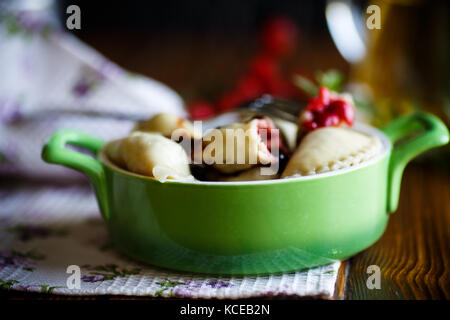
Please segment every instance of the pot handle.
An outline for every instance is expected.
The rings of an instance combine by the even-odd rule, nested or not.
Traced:
[[[105,219],[109,218],[109,213],[106,194],[106,185],[104,171],[101,162],[94,158],[76,151],[65,148],[67,144],[87,149],[96,155],[104,144],[102,140],[90,136],[73,130],[59,130],[53,134],[49,140],[44,146],[42,152],[42,159],[46,162],[54,164],[59,164],[81,172],[86,175],[93,186],[100,210]]]
[[[449,134],[448,130],[442,121],[435,116],[424,112],[416,112],[412,114],[398,119],[382,129],[391,141],[393,148],[390,160],[389,170],[388,199],[387,208],[388,212],[395,212],[397,208],[399,198],[402,175],[405,167],[409,161],[429,149],[447,144],[449,140]]]

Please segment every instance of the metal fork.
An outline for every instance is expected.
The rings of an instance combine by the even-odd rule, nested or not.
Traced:
[[[278,118],[296,123],[300,113],[305,106],[301,104],[285,99],[276,98],[270,95],[266,94],[259,98],[247,102],[241,105],[237,108],[219,115],[211,119],[202,122],[203,129],[215,128],[240,121],[246,116],[249,118],[258,115],[263,115]]]

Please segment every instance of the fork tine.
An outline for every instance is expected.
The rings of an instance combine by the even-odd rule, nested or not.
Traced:
[[[275,117],[296,123],[299,115],[304,106],[301,105],[288,100],[275,98],[269,95],[264,95],[259,98],[245,103],[240,106],[236,109],[221,114],[209,120],[203,121],[203,129],[210,129],[230,124],[239,120],[245,112],[250,112],[250,114],[256,114],[265,115],[271,117]]]
[[[290,119],[297,118],[303,106],[288,100],[284,99],[275,98],[269,95],[264,95],[259,98],[243,105],[241,108],[246,109],[252,110],[260,112],[274,113],[278,116],[284,117],[288,116]]]
[[[279,118],[294,122],[297,122],[298,118],[298,116],[286,111],[280,109],[274,108],[272,108],[268,106],[263,106],[262,108],[257,111],[261,113],[269,116],[273,116]]]
[[[274,99],[273,102],[273,106],[278,109],[280,109],[293,115],[297,116],[299,115],[301,110],[305,107],[300,104],[294,102],[282,99]]]

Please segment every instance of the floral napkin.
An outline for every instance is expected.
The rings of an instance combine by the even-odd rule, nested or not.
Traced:
[[[6,289],[72,295],[142,295],[159,297],[210,298],[242,298],[286,295],[299,297],[310,296],[326,298],[333,298],[340,261],[326,266],[303,271],[265,276],[216,276],[178,272],[139,263],[120,254],[109,241],[105,224],[101,219],[92,191],[85,186],[58,187],[52,186],[28,185],[9,190],[2,190],[0,196],[0,287]],[[79,266],[81,271],[80,289],[70,289],[66,283],[71,275],[66,269],[71,265]]]

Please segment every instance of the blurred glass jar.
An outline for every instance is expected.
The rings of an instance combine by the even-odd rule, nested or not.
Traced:
[[[367,102],[371,109],[373,124],[382,125],[398,115],[406,113],[416,108],[421,108],[433,112],[450,123],[450,1],[400,0],[383,0],[381,1],[328,1],[326,12],[327,22],[334,42],[341,53],[352,65],[350,76],[350,87],[359,99]],[[366,22],[376,12],[368,9],[373,4],[379,8],[380,28],[369,29]]]

